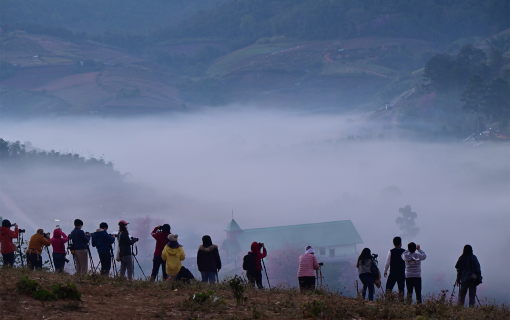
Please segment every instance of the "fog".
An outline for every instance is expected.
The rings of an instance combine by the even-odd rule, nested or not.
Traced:
[[[17,122],[1,120],[0,136],[7,141],[29,141],[38,148],[100,157],[113,161],[120,173],[130,172],[129,181],[152,188],[164,204],[152,206],[140,214],[160,217],[172,225],[172,232],[177,233],[190,243],[198,245],[202,234],[210,234],[219,245],[225,236],[223,230],[231,219],[231,210],[242,229],[352,219],[364,242],[357,250],[368,247],[383,258],[392,246],[392,238],[400,233],[395,220],[399,215],[398,209],[409,204],[418,215],[416,222],[421,232],[412,240],[420,244],[429,257],[422,263],[424,292],[436,290],[440,287],[451,290],[455,277],[454,265],[465,244],[471,244],[481,263],[484,282],[479,288],[479,295],[505,303],[510,303],[510,276],[508,272],[510,239],[510,148],[508,144],[486,143],[477,147],[459,142],[444,143],[408,141],[396,139],[348,140],[347,135],[356,135],[366,124],[353,115],[351,121],[344,116],[328,114],[301,114],[251,109],[247,111],[214,109],[195,113],[133,119],[69,118]],[[53,221],[39,221],[36,215],[27,217],[31,224],[53,229]],[[388,186],[397,186],[401,194],[392,196],[380,192]],[[65,219],[70,222],[81,211],[77,207],[75,213],[68,210]],[[110,219],[103,219],[115,226],[118,214]]]

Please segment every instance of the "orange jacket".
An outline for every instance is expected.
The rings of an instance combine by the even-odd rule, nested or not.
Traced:
[[[37,250],[40,255],[42,252],[42,247],[45,246],[50,246],[50,241],[45,238],[42,234],[37,233],[31,237],[30,240],[27,252],[28,254],[30,250]]]

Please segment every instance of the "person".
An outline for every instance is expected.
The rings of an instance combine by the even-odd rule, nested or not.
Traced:
[[[215,283],[217,279],[217,274],[221,268],[221,259],[219,253],[218,246],[212,243],[211,237],[208,235],[204,235],[202,238],[203,244],[199,246],[197,254],[197,267],[201,274],[203,284],[207,282],[211,283]]]
[[[366,299],[366,293],[368,288],[368,300],[373,302],[374,297],[374,293],[375,289],[374,284],[375,279],[374,278],[373,271],[374,267],[377,267],[369,248],[364,248],[358,258],[356,266],[358,269],[359,278],[363,284],[362,293],[363,298]]]
[[[299,257],[298,281],[301,291],[310,290],[315,290],[315,276],[314,271],[319,269],[319,265],[317,257],[314,254],[314,248],[311,246],[306,246],[304,254]]]
[[[404,297],[405,283],[405,262],[402,258],[402,254],[406,251],[402,247],[402,241],[401,237],[395,237],[393,240],[394,248],[389,251],[386,260],[384,272],[384,277],[388,279],[386,283],[386,292],[391,293],[396,283],[399,291],[399,298],[402,302]],[[389,268],[390,271],[389,278],[387,273]]]
[[[53,254],[52,254],[54,263],[55,271],[60,274],[63,270],[65,265],[66,256],[65,243],[67,243],[68,239],[67,235],[62,232],[61,228],[57,227],[53,232],[53,236],[50,240],[53,250]]]
[[[477,257],[473,253],[472,245],[465,245],[463,249],[463,254],[459,258],[455,266],[457,273],[456,283],[459,287],[459,295],[458,304],[464,307],[466,294],[469,292],[469,306],[473,308],[475,304],[476,290],[477,286],[482,282],[481,268]]]
[[[421,291],[422,287],[421,270],[421,261],[425,260],[426,256],[425,251],[421,250],[420,245],[416,245],[413,241],[408,244],[408,249],[402,253],[402,258],[405,262],[406,266],[405,274],[406,278],[407,294],[407,299],[410,304],[412,301],[413,288],[416,295],[416,300],[418,304],[422,303]]]
[[[74,222],[75,229],[69,234],[69,238],[73,244],[74,256],[77,274],[86,274],[88,271],[88,252],[89,248],[90,234],[86,234],[82,229],[83,225],[83,221],[77,218]]]
[[[256,284],[259,289],[263,289],[262,280],[262,267],[261,260],[267,256],[267,251],[265,247],[264,243],[253,242],[251,245],[251,250],[248,254],[253,255],[255,262],[255,270],[247,270],[247,277],[250,283]],[[262,254],[259,250],[263,249]]]
[[[178,242],[178,234],[169,234],[167,238],[169,242],[165,246],[162,252],[161,259],[166,262],[166,272],[168,276],[172,277],[176,277],[179,272],[180,272],[182,267],[182,263],[185,259],[185,253],[182,247]]]
[[[134,272],[134,266],[132,254],[131,246],[139,240],[136,238],[130,238],[127,226],[129,223],[124,220],[118,222],[119,227],[118,240],[119,260],[121,264],[120,269],[120,276],[125,278],[127,270],[127,276],[128,280],[132,280]]]
[[[156,244],[153,259],[153,267],[150,280],[154,282],[159,272],[160,265],[161,267],[163,280],[167,280],[168,276],[166,272],[166,263],[161,259],[162,252],[168,240],[168,235],[171,234],[171,228],[169,224],[163,224],[165,225],[155,227],[151,233],[152,237],[156,240]]]
[[[14,266],[15,258],[15,253],[14,253],[16,249],[12,239],[18,238],[19,230],[17,224],[12,225],[10,221],[6,219],[4,219],[0,228],[0,253],[2,254],[3,262],[3,266],[10,267]],[[10,229],[14,225],[14,232]]]
[[[43,246],[50,246],[51,244],[49,240],[49,233],[44,233],[43,229],[38,229],[36,233],[30,239],[27,251],[26,250],[27,258],[27,263],[30,269],[34,271],[34,268],[38,269],[42,269],[42,259],[41,257]]]
[[[111,251],[112,245],[115,241],[115,237],[110,236],[107,231],[108,229],[108,224],[103,221],[92,235],[92,246],[96,247],[100,261],[101,265],[101,274],[108,275],[110,271],[111,267]]]

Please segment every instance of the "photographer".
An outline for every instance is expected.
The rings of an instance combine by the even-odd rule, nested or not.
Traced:
[[[465,245],[462,254],[459,258],[455,266],[457,272],[456,285],[459,286],[458,306],[464,306],[466,296],[469,290],[469,306],[473,308],[475,304],[476,290],[478,285],[482,283],[482,278],[480,264],[477,258],[473,253],[473,249],[471,245]]]
[[[53,236],[50,241],[53,249],[53,257],[55,269],[56,273],[61,273],[65,265],[66,255],[65,248],[65,244],[69,240],[65,233],[62,232],[61,228],[57,227],[53,232]]]
[[[92,246],[97,248],[98,253],[101,265],[101,274],[108,275],[110,271],[111,267],[111,246],[115,241],[115,237],[110,236],[107,231],[108,229],[108,223],[102,222],[97,230],[92,235]]]
[[[90,238],[90,234],[86,233],[82,230],[83,222],[79,219],[74,220],[75,229],[70,233],[69,238],[73,241],[74,257],[76,265],[76,274],[86,274],[88,271],[88,249]]]
[[[132,280],[134,271],[134,267],[131,247],[138,239],[129,237],[129,233],[127,229],[127,225],[130,224],[124,220],[122,220],[117,224],[119,225],[118,242],[118,249],[119,255],[117,259],[121,263],[120,270],[120,276],[124,278],[127,270],[127,276],[129,280]]]
[[[252,270],[247,270],[247,277],[251,284],[256,284],[259,289],[263,289],[262,280],[262,269],[261,260],[267,256],[267,252],[264,243],[254,242],[251,245],[251,250],[248,254],[253,256],[255,263],[255,268]],[[260,252],[261,248],[264,249],[262,253]]]
[[[167,238],[171,233],[171,229],[169,224],[163,224],[165,225],[155,227],[151,234],[156,241],[155,250],[153,260],[153,267],[151,276],[150,280],[153,281],[155,280],[158,274],[161,265],[163,280],[167,280],[168,276],[166,272],[166,262],[162,260],[161,256],[164,248],[167,243]]]
[[[315,275],[314,271],[319,269],[319,264],[317,258],[314,254],[314,248],[311,246],[307,246],[305,249],[305,254],[301,255],[299,259],[298,279],[300,288],[301,291],[310,290],[315,290]]]
[[[204,245],[200,245],[197,254],[197,264],[198,270],[201,272],[202,282],[216,283],[217,274],[221,268],[221,259],[219,253],[218,246],[212,243],[212,238],[208,235],[204,235],[202,239]]]
[[[415,292],[417,304],[421,304],[422,302],[421,292],[422,288],[421,269],[421,261],[425,260],[427,256],[420,246],[415,244],[413,241],[408,244],[408,249],[403,253],[401,257],[405,261],[406,265],[405,273],[406,277],[407,297],[408,303],[412,303],[413,288]]]
[[[377,275],[379,271],[369,248],[364,248],[361,253],[357,261],[356,266],[358,269],[359,278],[363,284],[362,293],[364,300],[366,297],[366,292],[368,288],[368,300],[373,302],[374,296],[374,290],[375,292],[374,281],[381,275]]]
[[[42,260],[41,255],[43,246],[51,246],[50,239],[50,233],[44,233],[43,229],[38,229],[36,234],[31,237],[30,239],[28,248],[26,252],[27,254],[27,261],[28,265],[31,270],[38,269],[42,269]]]
[[[3,259],[3,266],[13,266],[15,261],[15,247],[12,239],[18,238],[19,230],[17,224],[12,225],[9,220],[2,220],[2,225],[0,228],[0,241],[1,249],[0,251],[2,255]],[[14,231],[9,229],[14,225]]]

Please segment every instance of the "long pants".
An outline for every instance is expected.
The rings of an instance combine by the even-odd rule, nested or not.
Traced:
[[[65,264],[66,253],[53,253],[53,258],[55,270],[57,273],[61,273],[63,271]]]
[[[75,250],[74,257],[76,264],[76,273],[79,274],[86,274],[88,271],[88,253],[87,249],[84,249],[80,250]]]
[[[407,293],[407,297],[408,303],[411,303],[412,301],[413,287],[415,292],[417,304],[421,304],[422,302],[421,292],[422,286],[422,281],[421,277],[409,277],[411,278],[406,278],[406,284],[408,292]]]
[[[42,260],[41,255],[40,255],[36,253],[27,253],[27,263],[30,269],[30,270],[34,270],[34,268],[38,269],[42,269]]]
[[[201,271],[202,282],[205,283],[209,282],[210,283],[216,283],[216,272],[208,271]]]
[[[247,271],[247,277],[250,283],[255,284],[255,282],[257,286],[260,290],[261,289],[263,288],[262,281],[262,270],[257,270],[253,271]]]
[[[362,293],[363,298],[366,299],[366,292],[368,288],[368,299],[369,301],[373,301],[375,288],[374,287],[374,282],[373,275],[370,273],[364,273],[359,275],[360,280],[363,284]]]
[[[163,280],[167,280],[168,276],[166,272],[166,262],[162,260],[161,255],[154,255],[153,262],[153,267],[151,275],[151,279],[155,280],[158,275],[160,266],[161,266]]]
[[[405,280],[406,280],[405,276],[405,272],[399,273],[391,273],[390,271],[386,285],[386,291],[388,292],[392,292],[395,285],[397,283],[398,288],[399,292],[399,297],[402,301],[403,300],[405,288]]]
[[[298,277],[299,286],[301,291],[311,290],[315,290],[315,276],[304,276],[302,277]]]
[[[132,280],[133,276],[134,268],[132,255],[121,256],[120,275],[121,277],[125,277],[126,271],[127,269],[127,276],[129,280]]]
[[[465,298],[468,291],[469,289],[469,306],[472,307],[475,305],[475,301],[476,293],[477,286],[473,284],[469,283],[465,283],[460,285],[459,294],[458,305],[464,306],[465,302]]]
[[[111,267],[111,256],[110,252],[100,252],[102,253],[98,253],[101,265],[101,274],[106,275],[108,275],[110,271]]]
[[[12,267],[14,264],[15,260],[15,256],[14,252],[13,252],[6,254],[2,254],[3,262],[3,266],[6,267]]]

